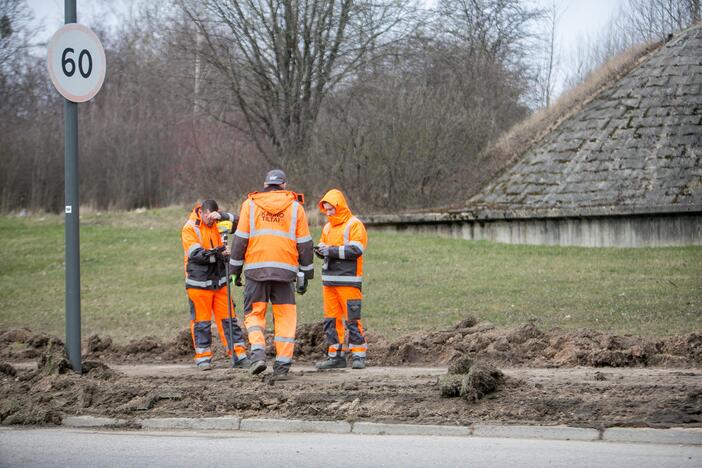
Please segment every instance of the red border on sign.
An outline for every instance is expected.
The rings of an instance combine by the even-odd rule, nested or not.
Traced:
[[[103,85],[106,71],[106,59],[103,47],[99,39],[93,31],[86,26],[76,23],[69,23],[60,28],[52,37],[47,48],[47,66],[52,82],[61,95],[70,101],[75,102],[85,102],[93,98],[99,91]],[[99,50],[102,60],[103,66],[101,70],[99,78],[95,86],[84,96],[78,96],[74,95],[61,86],[58,79],[53,70],[52,45],[58,37],[66,32],[72,30],[78,30],[87,34],[93,38],[99,46]]]

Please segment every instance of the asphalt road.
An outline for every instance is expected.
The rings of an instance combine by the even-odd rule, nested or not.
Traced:
[[[43,428],[25,429],[1,428],[0,433],[0,466],[47,467],[163,466],[176,467],[236,466],[315,467],[345,466],[364,467],[462,466],[479,467],[614,467],[633,466],[637,468],[688,467],[702,467],[702,447],[667,445],[484,438],[420,436],[370,436],[351,434],[291,434],[228,432],[202,432],[96,431],[59,428]]]

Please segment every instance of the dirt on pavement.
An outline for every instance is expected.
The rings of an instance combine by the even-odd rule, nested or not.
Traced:
[[[565,331],[557,329],[544,332],[531,324],[513,328],[501,328],[467,319],[453,328],[415,333],[391,342],[375,335],[369,335],[369,368],[317,372],[310,363],[323,358],[324,340],[320,323],[303,325],[298,328],[296,358],[289,380],[270,384],[264,376],[252,376],[246,371],[228,369],[227,361],[219,357],[212,372],[198,372],[191,363],[192,348],[187,330],[166,343],[149,337],[119,346],[108,337],[90,336],[84,343],[83,376],[74,374],[67,365],[61,339],[23,329],[0,331],[0,421],[4,424],[58,424],[64,416],[85,414],[123,418],[223,416],[395,422],[422,424],[471,424],[475,423],[554,424],[599,428],[613,426],[660,427],[702,427],[702,332],[650,341],[639,337],[610,335],[590,330]],[[460,382],[455,396],[444,390],[448,366]]]

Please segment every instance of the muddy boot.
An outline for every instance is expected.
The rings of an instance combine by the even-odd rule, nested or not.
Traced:
[[[324,361],[319,362],[315,364],[318,370],[322,370],[342,368],[346,368],[346,359],[343,357],[330,357]]]
[[[232,368],[239,369],[249,369],[251,366],[251,361],[248,357],[244,357],[242,358],[237,360],[233,363]]]
[[[352,369],[364,369],[365,367],[365,358],[361,357],[354,357],[352,360]]]
[[[252,375],[255,375],[259,374],[264,371],[267,367],[265,361],[261,360],[252,363],[249,370]]]
[[[197,364],[197,368],[202,371],[208,371],[212,369],[211,361],[207,360],[206,361],[202,361],[198,363]]]
[[[276,372],[274,371],[269,377],[266,382],[270,385],[275,385],[275,383],[281,381],[285,381],[289,379],[289,376],[287,371],[283,372]]]

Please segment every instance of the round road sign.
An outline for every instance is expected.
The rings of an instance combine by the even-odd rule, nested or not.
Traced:
[[[55,33],[49,42],[47,63],[52,82],[61,95],[72,102],[85,102],[94,97],[100,89],[104,80],[106,69],[106,62],[104,50],[100,41],[93,31],[83,25],[72,23],[64,26]]]

